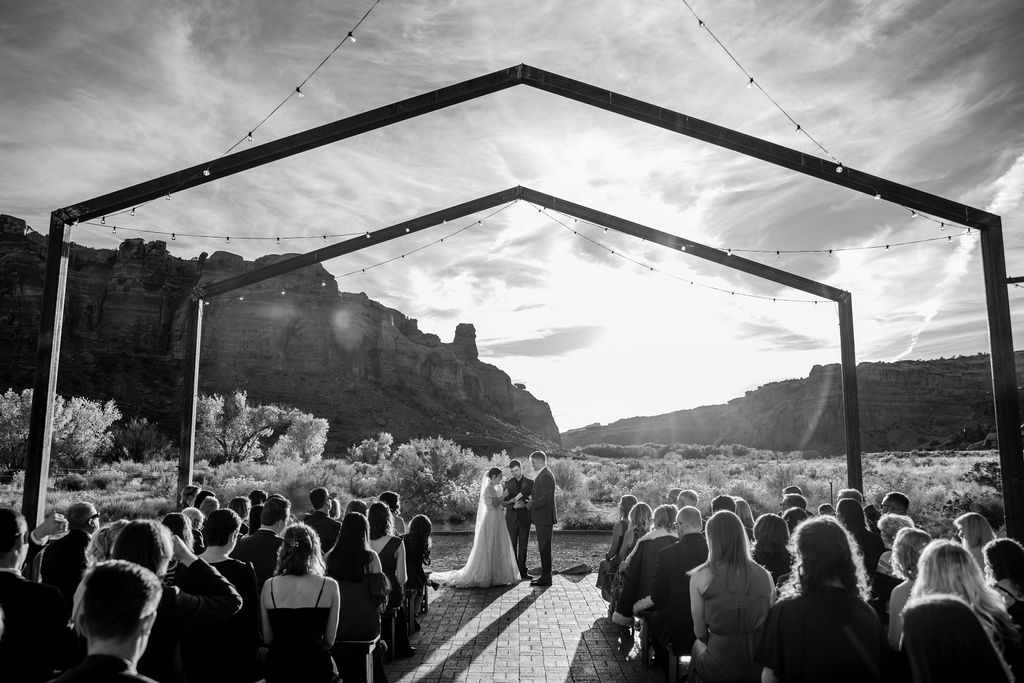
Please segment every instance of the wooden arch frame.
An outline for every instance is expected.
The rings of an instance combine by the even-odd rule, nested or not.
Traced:
[[[980,230],[991,353],[993,393],[1008,534],[1018,538],[1024,535],[1024,466],[1021,434],[1018,428],[1019,412],[1001,222],[997,215],[841,165],[661,107],[527,65],[521,64],[358,114],[56,210],[51,214],[30,426],[23,510],[31,528],[43,515],[52,436],[53,414],[70,244],[70,225],[140,205],[149,201],[369,131],[518,85],[526,85],[731,150],[924,213]],[[195,316],[189,334],[197,333],[202,314]]]

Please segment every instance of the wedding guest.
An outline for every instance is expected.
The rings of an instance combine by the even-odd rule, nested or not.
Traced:
[[[877,524],[882,542],[885,549],[879,558],[875,573],[871,578],[872,602],[876,609],[883,626],[887,626],[888,620],[888,612],[886,606],[889,602],[891,593],[901,581],[897,576],[892,565],[892,549],[896,535],[902,528],[914,528],[913,520],[904,515],[886,514],[881,517]]]
[[[690,489],[681,491],[677,499],[676,505],[680,508],[688,506],[698,508],[698,495],[694,490]]]
[[[189,507],[193,507],[195,504],[195,500],[200,490],[200,487],[196,485],[190,484],[183,488],[179,496],[178,505],[179,510]]]
[[[241,521],[241,526],[239,532],[240,537],[248,536],[249,531],[248,519],[251,507],[251,502],[246,496],[236,496],[229,501],[228,508],[237,514]]]
[[[910,503],[908,496],[901,492],[893,491],[886,494],[883,498],[881,504],[881,511],[886,514],[908,515]]]
[[[182,583],[189,586],[189,592],[176,586],[164,584],[155,622],[145,651],[138,663],[138,672],[164,683],[179,683],[184,680],[177,652],[182,632],[199,624],[224,620],[241,609],[242,600],[231,584],[204,561],[197,558],[182,540],[172,536],[167,528],[153,520],[136,520],[129,523],[117,538],[113,553],[114,559],[130,561],[148,569],[160,577],[166,576],[172,555],[183,567],[179,573]]]
[[[180,649],[184,670],[189,683],[223,683],[227,681],[254,681],[258,677],[256,655],[260,644],[258,598],[255,573],[251,564],[230,557],[240,536],[241,520],[237,513],[229,509],[217,509],[210,514],[205,525],[207,548],[200,557],[230,582],[242,599],[242,608],[224,621],[197,624],[182,633]],[[177,585],[187,592],[191,588],[186,579]]]
[[[196,506],[202,514],[205,521],[213,511],[220,509],[220,502],[216,497],[211,495],[203,499],[200,505]]]
[[[818,506],[818,516],[836,516],[836,510],[833,505],[828,503],[824,503]]]
[[[403,537],[407,574],[406,588],[414,591],[410,605],[411,612],[414,616],[419,614],[423,599],[430,581],[425,570],[425,566],[429,566],[431,562],[430,554],[432,542],[431,536],[432,526],[430,519],[423,515],[416,515],[410,522],[408,531]],[[415,622],[415,630],[419,630],[419,624]]]
[[[86,638],[88,655],[79,665],[56,679],[52,683],[110,683],[128,681],[155,683],[152,679],[137,673],[137,666],[147,646],[157,615],[157,609],[163,592],[159,578],[152,571],[131,562],[115,560],[98,563],[87,571],[82,582],[82,606],[77,625]]]
[[[400,536],[406,534],[406,525],[405,521],[400,515],[401,507],[399,494],[391,491],[385,491],[379,495],[378,500],[386,504],[391,512],[396,533]]]
[[[346,514],[351,513],[356,513],[361,514],[365,517],[368,513],[368,506],[363,500],[353,499],[346,507]]]
[[[611,544],[599,566],[597,581],[597,587],[602,590],[602,595],[606,600],[610,600],[610,594],[612,579],[620,561],[620,552],[624,543],[629,525],[629,513],[637,503],[636,497],[628,494],[620,497],[618,508],[619,520],[613,524]]]
[[[779,584],[779,579],[790,572],[792,558],[788,548],[790,537],[789,529],[785,521],[780,516],[770,513],[760,515],[755,523],[753,529],[755,541],[752,554],[753,560],[770,572],[774,586]]]
[[[398,624],[405,623],[405,617],[403,605],[404,588],[407,578],[405,551],[402,539],[396,536],[390,510],[386,504],[378,501],[369,506],[368,516],[370,548],[375,551],[381,564],[383,573],[387,576],[391,586],[387,607],[388,611],[393,614]],[[389,648],[394,648],[396,657],[412,657],[416,650],[409,645],[407,632],[402,628],[396,628],[396,643],[388,642]]]
[[[984,681],[988,683],[1011,683],[1014,678],[983,622],[963,599],[954,595],[937,594],[911,599],[903,613],[904,631],[903,646],[908,656],[915,683],[938,681]]]
[[[774,599],[775,592],[770,573],[752,560],[745,531],[739,518],[731,511],[721,510],[708,519],[706,531],[709,553],[708,561],[691,571],[690,589],[691,611],[696,639],[692,651],[691,668],[702,683],[731,682],[760,682],[761,666],[753,659],[768,611]]]
[[[161,524],[169,529],[172,535],[182,540],[187,547],[191,548],[195,552],[196,545],[190,519],[181,513],[169,513],[161,519]],[[174,583],[174,578],[177,573],[178,564],[177,560],[172,559],[167,573],[170,578],[172,583]]]
[[[111,558],[112,550],[117,537],[127,524],[127,520],[116,520],[98,530],[92,537],[86,551],[86,560],[88,567]]]
[[[748,540],[753,541],[754,537],[753,533],[754,521],[751,508],[747,501],[741,497],[733,496],[736,506],[736,513],[740,518],[743,525],[747,532]]]
[[[197,507],[190,507],[182,510],[181,514],[187,518],[191,525],[193,543],[191,547],[194,554],[201,554],[205,549],[205,542],[202,531],[203,526],[205,522],[205,516]]]
[[[689,588],[690,578],[688,572],[708,560],[708,546],[702,534],[703,522],[700,512],[696,507],[686,506],[679,510],[675,519],[679,542],[667,546],[658,553],[651,595],[655,611],[652,617],[652,625],[657,644],[656,661],[667,655],[666,648],[670,645],[673,655],[684,655],[692,650],[695,638],[691,609]]]
[[[269,498],[263,506],[261,513],[261,526],[256,532],[238,541],[231,555],[235,559],[252,564],[257,578],[257,586],[260,591],[264,583],[272,576],[277,564],[278,553],[283,541],[281,536],[287,524],[290,513],[290,506],[287,500],[280,498]]]
[[[794,507],[807,511],[807,500],[802,494],[796,493],[790,493],[783,496],[780,508],[783,512]]]
[[[783,681],[815,681],[844,682],[881,681],[885,639],[877,617],[867,601],[870,594],[866,574],[856,555],[856,543],[849,533],[832,517],[822,517],[801,523],[791,540],[790,547],[794,557],[794,568],[780,592],[780,600],[770,609],[756,659],[764,666],[760,681],[764,683]]]
[[[346,641],[368,641],[380,636],[380,615],[386,604],[386,590],[374,595],[374,584],[382,585],[388,580],[383,576],[380,560],[369,545],[369,527],[366,517],[358,513],[350,512],[345,515],[337,542],[326,558],[326,574],[338,582],[341,599],[344,609],[340,612],[335,644],[332,654],[345,681],[361,681],[363,668],[359,657],[348,651],[342,643]],[[375,681],[384,681],[380,648],[374,650]]]
[[[1024,626],[1024,549],[1019,542],[1013,539],[1004,538],[991,541],[984,546],[983,551],[986,579],[1000,595],[1009,614],[1019,630]]]
[[[336,493],[331,493],[330,498],[330,507],[328,514],[332,520],[340,520],[341,514],[341,506]]]
[[[266,582],[261,592],[260,610],[264,639],[269,648],[266,671],[267,683],[299,681],[314,683],[328,683],[334,680],[334,667],[330,651],[337,634],[341,599],[338,582],[324,575],[325,567],[317,533],[308,525],[297,523],[285,529],[275,575]]]
[[[958,517],[954,523],[962,545],[970,554],[979,568],[984,569],[983,547],[989,542],[995,539],[995,535],[987,519],[979,513],[969,512]]]
[[[613,619],[617,623],[625,625],[631,624],[635,615],[653,604],[650,598],[653,587],[659,552],[677,542],[678,538],[673,530],[677,513],[675,506],[670,504],[660,505],[653,513],[653,529],[642,537],[631,551],[626,561],[625,577]]]
[[[73,603],[73,597],[87,565],[86,550],[93,535],[100,527],[99,514],[94,506],[87,502],[75,502],[69,506],[66,515],[68,526],[68,534],[49,543],[42,556],[40,576],[41,582],[58,588],[69,609]]]
[[[881,538],[867,529],[866,522],[861,504],[852,498],[839,499],[837,510],[837,515],[840,522],[853,537],[861,551],[865,571],[870,577],[876,571],[879,559],[884,549]]]
[[[215,493],[212,491],[203,489],[196,496],[192,507],[200,508],[204,500],[210,497],[215,497]]]
[[[837,508],[839,502],[845,499],[852,499],[862,506],[864,502],[862,493],[858,490],[854,488],[843,488],[837,494],[836,500]]]
[[[326,553],[332,548],[340,531],[340,523],[329,516],[330,504],[330,499],[327,489],[322,487],[317,487],[310,491],[309,496],[313,511],[305,515],[304,523],[313,528],[319,538],[321,548]]]
[[[254,489],[248,495],[251,505],[248,518],[248,535],[252,535],[256,533],[261,526],[261,519],[263,506],[268,498],[266,491],[258,489]]]
[[[790,507],[783,512],[781,516],[787,525],[790,534],[792,535],[800,523],[810,518],[810,514],[805,509],[798,507]]]
[[[0,609],[3,613],[4,631],[0,643],[0,672],[6,680],[30,683],[46,681],[51,678],[55,669],[60,670],[69,664],[73,649],[71,633],[67,627],[70,611],[59,589],[51,585],[29,582],[21,573],[29,548],[27,524],[21,513],[10,507],[0,507]]]
[[[877,535],[879,534],[878,523],[881,517],[881,513],[874,505],[870,504],[863,507],[863,511],[868,531]]]
[[[734,499],[728,495],[722,494],[712,499],[711,504],[711,508],[712,514],[723,510],[735,513],[736,509],[736,504]]]
[[[672,487],[666,495],[664,503],[675,506],[677,502],[679,494],[681,493],[683,489],[676,487]]]
[[[639,501],[629,512],[629,524],[626,531],[626,537],[619,552],[616,572],[612,580],[611,597],[609,608],[609,616],[612,617],[617,606],[624,586],[628,564],[627,560],[639,540],[651,530],[653,522],[653,512],[648,504]]]
[[[803,495],[802,487],[795,485],[791,485],[786,487],[782,491],[782,495],[791,494],[796,494]]]
[[[900,650],[903,631],[902,613],[918,575],[918,564],[921,553],[932,539],[928,533],[915,528],[903,528],[898,531],[893,544],[892,557],[893,572],[904,580],[891,591],[887,610],[889,615],[888,628],[888,645],[895,651]]]

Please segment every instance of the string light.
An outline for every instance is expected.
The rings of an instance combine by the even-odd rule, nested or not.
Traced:
[[[103,216],[101,219],[100,223],[103,225],[107,224],[106,223],[106,216]]]
[[[751,75],[747,84],[747,88],[748,90],[753,88],[754,84],[754,79]]]
[[[286,291],[282,289],[281,291],[280,289],[280,293],[283,297],[286,293]]]
[[[357,42],[355,35],[354,36],[353,31],[349,31],[347,35],[347,37],[350,41],[354,43]]]
[[[253,142],[253,135],[254,131],[249,131],[246,136],[246,141],[249,142]]]
[[[176,240],[176,234],[172,232],[171,235],[171,237],[172,241]]]
[[[203,170],[203,176],[205,177],[209,177],[211,174],[211,172],[209,168],[208,167]]]
[[[229,243],[233,240],[238,241],[242,240],[253,241],[273,241],[277,242],[289,240],[328,240],[328,238],[336,238],[351,237],[365,233],[362,232],[330,233],[319,235],[284,235],[275,237],[261,236],[233,236],[222,234],[187,233],[179,233],[175,231],[175,234],[179,234],[184,237],[224,240]],[[171,231],[166,231],[143,228],[137,228],[119,225],[114,225],[115,228],[124,231],[146,234],[163,235],[171,235]],[[95,227],[104,224],[97,222],[91,222],[82,224]]]
[[[135,216],[135,209],[134,207],[130,210],[129,215],[133,217]]]
[[[297,95],[299,98],[303,98],[305,94],[301,91],[301,87],[296,87],[295,91]]]

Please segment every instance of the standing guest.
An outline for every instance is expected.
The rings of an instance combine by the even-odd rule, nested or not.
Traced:
[[[341,514],[341,506],[336,493],[330,493],[330,507],[328,514],[333,520],[340,520]]]
[[[1019,542],[1013,539],[1004,538],[991,541],[984,546],[983,553],[985,564],[985,575],[988,581],[1001,596],[1009,614],[1019,630],[1024,626],[1024,549]]]
[[[190,518],[180,513],[169,513],[161,519],[161,524],[170,530],[172,535],[182,540],[186,546],[194,550],[196,546]],[[168,574],[171,578],[171,582],[174,583],[174,577],[177,573],[178,564],[177,560],[172,559],[168,569]]]
[[[913,520],[904,515],[886,514],[881,517],[877,524],[885,550],[880,557],[875,572],[871,578],[872,602],[884,627],[888,625],[888,612],[887,607],[892,592],[902,580],[896,574],[892,564],[892,550],[896,535],[902,528],[914,528]]]
[[[936,594],[911,600],[903,613],[904,627],[904,649],[907,653],[915,683],[924,683],[934,681],[983,681],[987,683],[1010,683],[1015,679],[982,622],[962,598],[951,595]]]
[[[251,504],[250,500],[244,496],[236,496],[229,501],[228,508],[237,514],[241,521],[241,526],[239,532],[240,537],[247,536],[249,532],[248,521]]]
[[[261,526],[261,518],[263,507],[268,498],[267,492],[259,489],[254,489],[248,495],[251,505],[248,518],[248,534],[251,535],[257,532]]]
[[[677,510],[673,504],[660,505],[654,512],[653,521],[654,528],[640,539],[631,551],[626,564],[628,564],[622,590],[613,617],[616,623],[627,625],[632,624],[634,615],[651,606],[651,596],[660,551],[676,543],[678,539],[672,528],[675,524]]]
[[[690,580],[688,572],[708,560],[708,546],[702,534],[703,522],[699,509],[688,506],[679,510],[675,519],[679,541],[658,552],[651,596],[655,610],[651,621],[657,643],[656,660],[666,655],[665,648],[670,645],[673,654],[682,655],[691,651],[695,640],[690,601],[689,584]]]
[[[983,547],[989,542],[995,539],[995,535],[987,519],[979,513],[969,512],[957,518],[954,523],[962,545],[970,554],[979,568],[984,569]]]
[[[689,506],[690,507],[694,507],[699,509],[698,502],[698,495],[694,490],[690,489],[681,491],[677,499],[676,505],[680,508]]]
[[[784,511],[794,507],[807,511],[807,500],[802,494],[796,493],[790,493],[784,495],[781,502],[780,509]]]
[[[241,518],[231,509],[220,509],[212,512],[205,525],[207,548],[200,557],[230,582],[242,599],[242,609],[224,621],[198,624],[182,633],[180,649],[183,666],[189,683],[222,683],[226,681],[252,681],[256,679],[256,653],[260,644],[258,598],[255,573],[251,564],[230,557],[240,536]],[[187,591],[191,589],[186,580],[179,587]]]
[[[100,527],[99,514],[94,506],[87,502],[77,502],[70,505],[67,511],[68,533],[63,537],[49,543],[42,556],[40,581],[58,588],[69,609],[73,603],[73,598],[87,565],[86,550],[93,535]]]
[[[889,615],[888,628],[888,642],[892,650],[896,651],[900,650],[903,631],[902,613],[918,575],[918,562],[921,554],[932,538],[925,532],[915,528],[905,528],[899,530],[893,543],[892,564],[894,572],[904,580],[891,591],[887,610]]]
[[[269,648],[266,671],[267,683],[299,681],[314,683],[328,683],[334,680],[334,668],[330,650],[336,638],[341,600],[338,584],[334,579],[324,576],[325,567],[317,533],[307,525],[300,523],[286,528],[275,574],[263,587],[260,600],[260,610],[264,639]]]
[[[834,506],[828,503],[824,503],[818,506],[818,516],[836,516],[836,510]]]
[[[330,504],[330,498],[327,489],[322,487],[317,487],[310,491],[309,497],[313,510],[304,517],[304,523],[314,529],[317,534],[324,553],[328,552],[333,546],[340,531],[340,523],[329,516]]]
[[[791,485],[786,487],[782,491],[782,495],[793,494],[803,495],[802,487],[795,485]]]
[[[879,536],[870,532],[867,528],[863,510],[860,503],[851,498],[840,499],[837,508],[838,519],[855,540],[861,552],[865,571],[870,577],[877,570],[878,561],[884,550],[883,542]]]
[[[683,489],[676,487],[670,489],[665,498],[665,504],[667,504],[675,506],[678,500],[679,495]]]
[[[424,594],[430,581],[424,568],[432,563],[430,555],[432,543],[431,535],[432,525],[428,517],[422,515],[416,515],[410,522],[408,531],[403,537],[407,575],[406,589],[414,591],[410,605],[411,612],[414,616],[419,614]],[[420,630],[417,622],[414,630]]]
[[[183,488],[179,497],[178,504],[178,509],[181,510],[188,507],[193,507],[195,504],[195,500],[200,490],[199,486],[191,484]]]
[[[193,505],[194,507],[198,508],[202,505],[203,501],[210,497],[215,497],[215,493],[212,491],[203,489],[196,496]]]
[[[117,560],[102,562],[90,568],[83,579],[82,608],[77,624],[87,641],[88,655],[80,665],[56,679],[53,683],[88,683],[134,681],[154,683],[153,679],[138,674],[136,668],[147,644],[157,616],[157,609],[162,596],[162,588],[159,578],[152,571],[131,562]]]
[[[770,572],[774,586],[779,584],[779,579],[790,572],[792,558],[788,548],[790,533],[786,523],[780,516],[770,513],[760,515],[754,525],[754,546],[752,554],[753,560]]]
[[[901,492],[893,491],[886,494],[883,498],[881,504],[881,511],[886,514],[908,515],[910,503],[908,496]]]
[[[740,518],[743,525],[747,532],[748,540],[753,541],[754,537],[753,533],[754,521],[751,508],[747,501],[741,497],[734,496],[734,500],[736,504],[736,513]]]
[[[738,517],[730,511],[721,510],[710,517],[706,530],[709,552],[708,561],[691,571],[690,589],[691,611],[696,639],[692,651],[691,668],[702,683],[730,682],[737,683],[760,681],[762,667],[755,660],[757,646],[768,611],[774,599],[775,590],[770,574],[752,559],[745,531]]]
[[[846,488],[840,490],[837,494],[836,503],[837,501],[837,507],[839,502],[845,499],[850,499],[855,500],[858,504],[862,506],[864,502],[862,493],[858,490],[854,488]]]
[[[51,585],[30,582],[20,573],[30,547],[26,522],[21,513],[11,507],[0,507],[0,610],[3,614],[3,636],[0,641],[0,670],[5,680],[32,683],[50,680],[55,669],[61,669],[68,664],[72,654],[72,637],[67,625],[70,611],[59,589]]]
[[[194,554],[201,554],[205,549],[205,542],[202,531],[203,526],[205,522],[205,516],[197,507],[190,507],[182,510],[181,514],[185,516],[191,524],[193,542],[191,546]]]
[[[378,500],[386,504],[391,512],[396,533],[400,536],[406,534],[406,524],[404,519],[400,516],[401,508],[399,494],[391,491],[385,491],[379,495]]]
[[[370,548],[376,552],[384,573],[390,582],[391,592],[388,599],[387,609],[392,612],[398,624],[405,623],[403,603],[404,588],[407,578],[407,570],[404,544],[401,538],[396,536],[390,511],[387,505],[378,501],[370,505],[368,517]],[[411,648],[408,642],[408,634],[404,628],[396,628],[396,643],[388,642],[388,646],[393,649],[396,657],[412,657],[415,653],[415,649]]]
[[[758,660],[763,666],[761,683],[776,683],[780,681],[827,681],[831,683],[881,681],[885,641],[882,628],[873,610],[867,603],[869,592],[866,574],[856,556],[856,542],[833,517],[822,517],[800,524],[790,543],[794,558],[794,569],[780,592],[782,596],[769,613],[758,652]]]
[[[810,514],[803,508],[797,507],[790,507],[783,512],[781,516],[787,525],[790,534],[792,535],[800,523],[810,518]]]
[[[866,522],[867,529],[872,533],[879,534],[878,522],[880,521],[881,513],[874,505],[869,504],[863,507],[863,511]]]
[[[623,495],[620,499],[618,507],[619,520],[612,526],[612,537],[609,549],[599,566],[597,581],[597,587],[602,590],[602,595],[606,600],[610,599],[611,584],[613,576],[622,558],[620,554],[626,538],[626,533],[629,528],[629,513],[638,502],[635,496],[629,495]]]
[[[263,584],[272,576],[277,564],[278,554],[282,544],[282,534],[287,524],[290,513],[290,503],[282,498],[269,498],[263,506],[261,513],[261,526],[256,532],[245,538],[238,541],[231,556],[238,560],[250,563],[255,571],[258,589],[262,591]]]
[[[383,582],[382,568],[379,558],[369,545],[369,527],[366,517],[358,513],[347,513],[343,519],[338,541],[326,557],[326,574],[338,582],[341,599],[344,609],[340,611],[336,641],[332,653],[344,680],[349,681],[361,680],[362,664],[359,658],[346,650],[342,641],[368,641],[380,636],[380,614],[384,608],[386,597],[382,600],[371,592],[374,582]],[[375,681],[387,681],[383,673],[380,649],[376,648],[374,652]]]
[[[209,517],[212,512],[220,508],[220,502],[216,497],[211,495],[203,499],[201,503],[197,507],[202,514],[204,519]]]
[[[350,513],[357,513],[362,515],[365,517],[368,513],[368,505],[362,500],[355,499],[350,501],[346,507],[346,515]]]
[[[160,577],[165,577],[172,555],[184,568],[178,573],[182,584],[189,586],[189,591],[164,583],[155,621],[145,652],[137,664],[139,672],[163,683],[179,683],[184,680],[178,653],[179,642],[182,633],[198,624],[222,621],[241,609],[242,599],[229,582],[203,560],[198,559],[181,539],[172,536],[167,528],[152,520],[136,520],[129,523],[117,538],[113,553],[114,559],[127,560],[150,570]]]
[[[711,506],[712,515],[713,514],[719,511],[727,511],[735,513],[736,509],[736,502],[731,496],[723,494],[712,499]]]
[[[506,508],[505,515],[506,525],[515,554],[518,568],[523,579],[532,580],[526,565],[531,523],[531,512],[527,503],[533,492],[533,480],[524,476],[521,463],[517,459],[509,462],[509,469],[512,476],[504,482],[505,497],[501,505]]]
[[[128,520],[116,520],[98,530],[92,537],[86,551],[86,560],[88,567],[111,558],[112,550],[117,537],[127,524]]]

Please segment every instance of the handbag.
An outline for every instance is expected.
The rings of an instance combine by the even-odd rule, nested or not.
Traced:
[[[389,580],[385,574],[379,572],[369,573],[367,568],[368,576],[368,590],[371,600],[375,605],[379,614],[383,613],[387,606],[389,596],[391,592],[391,585]]]

